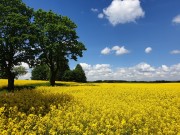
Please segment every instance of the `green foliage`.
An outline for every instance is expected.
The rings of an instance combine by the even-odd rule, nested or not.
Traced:
[[[34,43],[34,42],[36,38],[35,33],[36,33],[35,28],[35,26],[31,24],[31,19],[33,15],[33,9],[26,7],[26,5],[19,0],[12,0],[14,1],[6,0],[1,0],[0,9],[0,58],[1,68],[3,69],[7,67],[13,69],[11,68],[15,66],[13,65],[19,65],[21,61],[22,62],[26,62],[30,64],[31,64],[34,59],[35,55],[33,49],[34,51],[36,47]]]
[[[81,65],[79,64],[78,63],[74,71],[75,77],[75,81],[78,82],[86,82],[87,81],[86,76],[84,70],[83,70]]]
[[[7,75],[8,79],[8,86],[9,90],[12,90],[14,86],[14,79],[16,75],[13,72],[13,67],[18,65],[22,62],[25,62],[33,65],[35,56],[36,50],[36,45],[38,44],[35,44],[36,38],[35,34],[36,32],[35,25],[33,25],[31,21],[33,14],[33,9],[32,9],[28,7],[20,0],[1,0],[0,5],[0,69],[3,74]]]
[[[62,81],[63,80],[63,76],[65,72],[65,71],[70,70],[68,63],[68,61],[66,60],[64,61],[60,61],[60,69],[58,70],[56,80],[58,81]]]
[[[40,61],[45,63],[49,66],[51,75],[50,76],[50,82],[52,86],[55,85],[55,81],[58,70],[62,67],[61,62],[63,61],[67,61],[67,58],[70,58],[76,60],[78,56],[82,57],[82,52],[86,49],[84,45],[80,42],[78,41],[78,37],[75,30],[77,26],[67,17],[62,16],[56,14],[51,11],[47,12],[40,9],[35,14],[35,18],[34,18],[36,26],[39,30],[39,31],[36,35],[38,38],[38,44],[40,48],[41,53],[39,59]]]
[[[27,69],[26,71],[25,67],[21,66],[16,66],[18,67],[13,67],[13,70],[12,71],[16,79],[18,79],[18,77],[26,74],[27,73]],[[4,79],[8,79],[8,77],[6,73],[4,72],[0,72],[0,78]]]
[[[62,79],[64,80],[62,81],[75,81],[75,75],[74,71],[69,70],[65,71],[65,72]]]
[[[86,76],[83,69],[82,68],[80,64],[77,64],[76,68],[73,70],[69,70],[64,73],[63,79],[64,81],[68,81],[83,82],[87,82],[86,77]]]
[[[82,57],[83,51],[87,50],[86,49],[83,43],[79,42],[76,30],[77,27],[75,23],[71,21],[68,17],[61,16],[56,14],[51,11],[47,12],[40,9],[35,12],[30,8],[25,5],[21,0],[1,0],[0,5],[0,77],[8,77],[8,88],[10,91],[14,89],[14,79],[17,75],[17,72],[13,68],[20,65],[21,61],[27,63],[31,66],[34,66],[43,63],[47,64],[50,70],[50,82],[52,86],[55,85],[55,80],[58,78],[60,81],[62,78],[58,76],[56,79],[58,72],[62,76],[65,70],[69,69],[68,64],[68,59],[77,60],[78,57]]]
[[[26,68],[22,66],[17,66],[19,67],[15,67],[14,66],[13,71],[15,75],[15,78],[18,79],[18,77],[26,74],[27,72]]]
[[[32,75],[31,79],[34,80],[49,80],[50,76],[50,71],[48,66],[44,64],[42,65],[36,66],[32,71]],[[58,71],[56,80],[59,81],[63,81],[63,76],[66,71],[70,70],[67,62],[66,64],[64,63],[62,63],[62,65],[59,71]]]
[[[0,79],[7,79],[7,76],[5,72],[0,71]]]
[[[38,65],[40,66],[36,66],[32,71],[32,75],[31,79],[34,80],[48,80],[49,78],[49,67],[46,65]]]

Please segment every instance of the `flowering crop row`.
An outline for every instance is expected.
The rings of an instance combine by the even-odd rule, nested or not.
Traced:
[[[168,84],[114,84],[89,84],[63,83],[66,86],[55,86],[57,87],[41,86],[37,87],[33,90],[24,90],[18,91],[13,94],[0,93],[0,133],[5,134],[48,134],[52,135],[61,134],[86,134],[90,135],[99,134],[104,134],[113,135],[120,134],[124,135],[130,134],[139,135],[157,134],[161,135],[166,134],[180,134],[180,84],[176,83]],[[20,85],[25,83],[18,80],[16,83]],[[26,83],[35,83],[37,82],[26,81]]]

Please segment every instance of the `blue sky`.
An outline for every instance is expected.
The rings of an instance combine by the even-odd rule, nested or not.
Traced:
[[[180,7],[180,1],[178,0],[125,0],[76,0],[55,0],[51,1],[47,0],[23,0],[24,3],[36,10],[40,8],[46,10],[46,11],[51,10],[58,14],[69,17],[69,18],[78,25],[77,31],[79,38],[86,46],[87,50],[84,54],[83,58],[79,58],[77,62],[70,61],[70,67],[73,69],[80,62],[86,73],[88,80],[108,79],[143,80],[157,80],[161,79],[172,80],[180,80]]]

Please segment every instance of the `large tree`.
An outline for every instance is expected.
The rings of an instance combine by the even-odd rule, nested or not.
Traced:
[[[15,74],[13,70],[13,67],[21,64],[21,62],[32,64],[35,57],[34,53],[36,49],[35,48],[36,43],[35,45],[32,41],[35,39],[35,25],[32,25],[32,23],[33,9],[32,9],[28,7],[20,0],[1,0],[0,5],[0,71],[4,74],[6,74],[8,78],[8,90],[10,91],[14,89],[14,82]]]
[[[38,10],[35,14],[35,23],[38,28],[39,28],[39,32],[36,34],[39,40],[39,46],[41,50],[41,52],[39,58],[40,60],[48,65],[50,69],[50,83],[53,87],[55,84],[56,76],[61,66],[62,61],[66,61],[69,58],[76,60],[78,56],[82,57],[82,54],[84,50],[86,50],[85,46],[80,42],[78,41],[78,37],[76,31],[77,26],[67,17],[59,15],[56,14],[51,11],[47,12],[42,10]]]

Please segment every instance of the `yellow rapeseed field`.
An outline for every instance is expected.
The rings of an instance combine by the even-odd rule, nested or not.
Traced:
[[[67,134],[78,135],[104,135],[165,135],[163,134],[172,135],[180,134],[180,84],[176,83],[162,84],[118,83],[114,84],[110,83],[89,83],[85,84],[75,83],[58,82],[58,86],[52,87],[48,86],[46,81],[20,81],[16,80],[15,82],[16,86],[31,85],[38,86],[31,89],[25,89],[11,93],[7,93],[1,89],[0,96],[0,134],[11,134],[18,135],[25,134],[29,135],[30,134],[34,135],[38,134],[49,135]],[[0,88],[3,89],[7,84],[7,80],[0,80]]]

